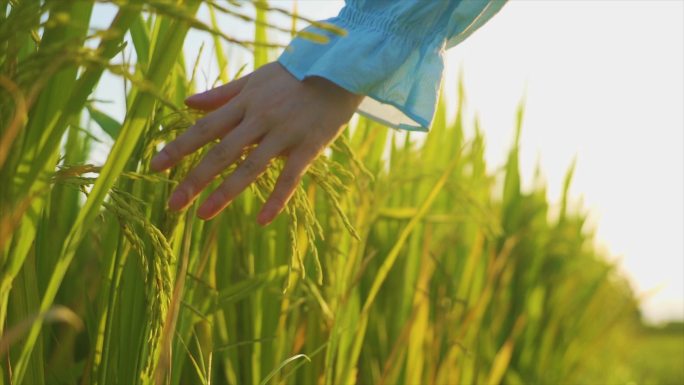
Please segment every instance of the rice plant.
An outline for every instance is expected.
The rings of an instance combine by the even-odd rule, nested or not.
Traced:
[[[592,236],[585,227],[586,213],[569,207],[567,193],[573,173],[569,169],[560,214],[551,218],[543,184],[530,192],[521,191],[517,152],[524,111],[520,106],[516,138],[502,171],[489,174],[484,158],[485,140],[477,122],[465,122],[462,104],[454,122],[446,122],[446,105],[441,102],[433,128],[422,144],[361,117],[313,164],[283,215],[266,228],[257,226],[254,218],[282,165],[279,161],[217,218],[204,222],[194,217],[195,206],[179,214],[165,210],[171,189],[202,156],[202,151],[165,174],[149,173],[149,163],[157,148],[193,124],[200,114],[182,107],[182,101],[195,91],[194,73],[188,72],[182,49],[187,32],[192,28],[213,34],[216,64],[226,69],[225,43],[251,49],[256,67],[268,61],[266,30],[287,28],[269,24],[269,13],[296,15],[262,1],[247,3],[200,1],[107,1],[117,12],[107,30],[90,29],[94,0],[0,0],[0,348],[1,384],[218,384],[323,384],[568,383],[613,381],[610,371],[594,371],[594,354],[609,355],[638,317],[636,301],[625,283],[591,246]],[[99,110],[92,94],[106,70],[126,82],[126,115],[122,121]],[[216,12],[255,24],[255,41],[241,41],[223,32],[216,22]],[[87,164],[98,125],[114,141],[103,164]],[[195,17],[200,6],[208,6],[213,16],[208,23]],[[127,50],[135,50],[136,63],[114,60]],[[221,70],[221,81],[231,81],[231,74]]]

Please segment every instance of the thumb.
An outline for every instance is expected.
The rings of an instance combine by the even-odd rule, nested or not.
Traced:
[[[227,103],[239,93],[247,82],[249,75],[245,76],[220,86],[207,91],[190,96],[185,100],[185,104],[189,107],[201,110],[208,111],[216,109]]]

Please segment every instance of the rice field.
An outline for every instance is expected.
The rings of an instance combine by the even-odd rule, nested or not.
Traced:
[[[525,111],[521,104],[507,163],[491,173],[484,159],[485,139],[477,121],[465,121],[462,105],[440,105],[431,132],[421,142],[364,118],[347,128],[326,153],[314,162],[284,214],[264,228],[254,220],[283,165],[280,159],[218,217],[206,222],[195,217],[196,204],[180,214],[168,211],[165,204],[173,188],[201,158],[206,149],[165,173],[151,173],[149,163],[158,148],[192,125],[200,114],[184,107],[183,100],[196,91],[195,75],[182,52],[188,30],[199,30],[213,35],[215,64],[226,69],[225,44],[241,45],[253,52],[255,66],[266,64],[271,45],[264,39],[268,30],[290,28],[268,24],[271,13],[300,17],[264,1],[241,3],[217,1],[104,1],[116,5],[117,15],[106,30],[90,29],[94,1],[0,0],[0,336],[0,384],[487,384],[626,383],[639,378],[620,357],[640,326],[638,303],[626,282],[595,248],[584,210],[568,203],[573,166],[568,169],[563,198],[557,207],[549,204],[541,178],[532,191],[521,190],[518,150]],[[118,117],[103,113],[92,96],[104,73],[116,74],[126,86],[126,116]],[[254,42],[235,39],[216,24],[216,13],[255,23]],[[100,165],[88,162],[96,143],[112,141]],[[196,18],[199,7],[208,7],[213,17],[208,22]],[[128,49],[136,52],[136,63],[115,59]],[[221,72],[223,83],[241,75]],[[446,120],[448,109],[458,111],[455,120]]]

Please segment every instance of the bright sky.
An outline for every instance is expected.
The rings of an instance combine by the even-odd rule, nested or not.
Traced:
[[[538,160],[548,182],[549,199],[556,203],[559,199],[564,176],[575,155],[578,161],[570,194],[579,206],[590,211],[599,244],[620,266],[643,301],[642,308],[649,321],[684,318],[684,1],[533,1],[513,0],[487,24],[463,43],[447,52],[445,87],[449,100],[453,101],[458,71],[464,72],[468,112],[479,115],[487,142],[487,158],[492,170],[503,163],[513,138],[515,109],[522,96],[526,96],[526,110],[521,141],[521,168],[525,185],[529,187]],[[316,19],[335,16],[344,3],[336,0],[299,0],[300,14]],[[204,56],[212,55],[206,34],[194,33],[189,36],[186,53],[195,57],[201,40],[207,41]],[[232,21],[224,30],[231,35],[249,37],[249,26]],[[272,1],[273,5],[291,10],[292,1]],[[215,76],[215,69],[206,71]]]
[[[591,211],[600,244],[617,260],[639,294],[646,295],[642,307],[649,320],[684,317],[684,1],[512,1],[486,25],[465,42],[448,52],[446,85],[455,83],[458,69],[463,68],[469,109],[479,112],[488,143],[487,159],[498,165],[505,161],[506,149],[511,143],[515,103],[526,90],[526,112],[521,141],[521,168],[526,180],[531,181],[538,158],[547,177],[550,199],[558,202],[565,172],[576,154],[578,161],[571,192],[575,198],[583,197],[584,206]]]

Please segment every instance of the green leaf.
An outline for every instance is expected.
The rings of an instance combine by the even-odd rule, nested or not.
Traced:
[[[89,105],[88,111],[92,119],[114,140],[116,140],[121,130],[121,123],[105,113]]]
[[[146,69],[149,63],[150,45],[150,39],[149,32],[142,15],[138,15],[131,25],[130,33],[137,56],[137,62],[143,66]]]
[[[264,385],[268,383],[268,381],[278,373],[282,368],[286,366],[290,363],[295,361],[299,359],[304,359],[308,361],[309,362],[311,362],[311,360],[307,355],[303,354],[298,354],[296,355],[291,357],[285,360],[260,382],[260,385]]]

